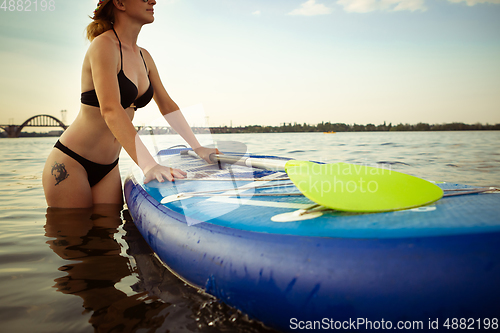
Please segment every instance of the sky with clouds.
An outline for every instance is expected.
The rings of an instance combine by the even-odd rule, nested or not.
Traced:
[[[362,124],[463,122],[500,123],[500,0],[157,0],[154,23],[143,28],[138,43],[152,54],[168,92],[185,112],[202,110],[211,125],[276,125],[296,122],[314,124],[324,121]],[[66,110],[69,124],[79,112],[81,64],[89,44],[83,34],[97,0],[0,1],[0,124],[19,124],[35,114],[49,114],[60,118],[62,110]],[[135,125],[155,124],[159,114],[153,102],[136,113]]]

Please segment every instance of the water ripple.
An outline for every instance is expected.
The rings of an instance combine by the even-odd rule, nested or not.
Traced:
[[[381,164],[398,165],[403,165],[410,166],[412,165],[403,162],[397,161],[378,161],[377,164]]]

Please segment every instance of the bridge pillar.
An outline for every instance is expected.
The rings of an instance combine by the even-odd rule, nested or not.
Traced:
[[[19,126],[15,125],[10,125],[5,128],[5,129],[7,133],[8,138],[18,138],[20,133],[19,128],[20,130]]]

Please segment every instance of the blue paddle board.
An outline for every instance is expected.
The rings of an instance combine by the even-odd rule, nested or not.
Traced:
[[[460,319],[476,329],[483,329],[499,318],[500,282],[500,195],[496,189],[478,189],[466,185],[439,183],[446,196],[431,205],[400,211],[367,214],[335,211],[317,205],[302,195],[284,173],[228,164],[207,164],[202,160],[182,153],[185,149],[162,150],[158,156],[162,164],[182,169],[188,173],[187,179],[161,183],[154,181],[144,185],[141,170],[132,169],[125,182],[125,196],[128,209],[139,231],[164,264],[183,281],[210,294],[270,327],[284,332],[302,329],[355,329],[361,331],[380,329],[403,329],[447,331]],[[273,161],[286,159],[278,157],[249,155],[253,158]]]

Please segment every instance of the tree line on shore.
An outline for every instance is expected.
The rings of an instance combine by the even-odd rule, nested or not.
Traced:
[[[40,132],[21,132],[19,136],[20,137],[57,137],[61,136],[64,131],[62,130],[58,130],[60,131]],[[0,134],[0,138],[7,138],[7,134],[5,131],[1,131]]]
[[[431,125],[426,123],[419,123],[415,125],[405,124],[392,125],[392,123],[379,125],[369,124],[365,125],[357,124],[351,124],[323,122],[315,125],[293,123],[284,123],[279,126],[265,126],[257,125],[234,127],[223,126],[210,128],[211,133],[274,133],[297,132],[363,132],[386,131],[453,131],[476,130],[500,130],[500,123],[493,125],[488,124],[484,125],[479,123],[473,124],[456,123],[438,124]]]

